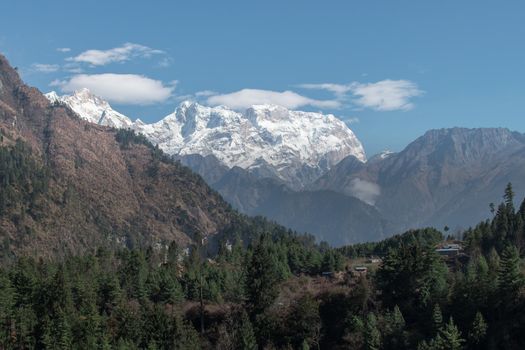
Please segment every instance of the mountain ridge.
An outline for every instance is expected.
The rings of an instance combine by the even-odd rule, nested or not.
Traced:
[[[261,172],[268,176],[287,182],[292,188],[301,188],[318,177],[342,159],[351,154],[362,161],[367,159],[361,143],[345,123],[333,116],[312,112],[293,111],[275,105],[260,105],[249,108],[244,112],[238,112],[223,106],[207,107],[194,102],[185,101],[180,104],[174,112],[156,123],[146,124],[140,121],[134,122],[112,109],[108,103],[83,89],[71,95],[58,96],[54,91],[45,95],[53,102],[66,104],[74,110],[83,118],[91,122],[117,127],[130,128],[145,135],[149,140],[171,155],[182,155],[199,154],[204,156],[213,155],[230,168],[236,166]]]
[[[330,170],[312,185],[310,189],[327,189],[343,192],[348,189],[353,181],[365,181],[376,188],[375,206],[390,222],[397,222],[398,231],[406,228],[409,221],[415,226],[445,226],[466,228],[471,223],[477,222],[487,215],[489,203],[500,201],[500,190],[509,182],[513,182],[519,191],[524,187],[521,175],[525,175],[525,148],[524,135],[504,128],[451,128],[431,130],[411,143],[403,150],[384,159],[358,166],[350,159],[344,160]]]

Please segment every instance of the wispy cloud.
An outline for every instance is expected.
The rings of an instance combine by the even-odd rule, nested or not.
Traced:
[[[83,52],[76,56],[67,58],[68,61],[83,63],[88,63],[94,66],[101,66],[113,63],[125,62],[138,57],[147,58],[157,54],[164,54],[164,51],[153,49],[147,46],[133,43],[125,43],[124,45],[106,50],[91,49]]]
[[[164,57],[158,62],[157,66],[161,68],[166,68],[171,66],[173,62],[173,59],[170,57]]]
[[[62,68],[65,72],[77,74],[83,73],[84,71],[78,63],[74,62],[69,62],[71,63],[66,63]]]
[[[411,102],[411,98],[422,95],[423,91],[418,88],[417,84],[406,80],[385,80],[374,83],[352,83],[351,91],[356,97],[353,102],[361,107],[370,108],[379,111],[408,110],[412,109],[415,105]]]
[[[65,47],[61,47],[63,48],[57,48],[56,51],[64,53],[70,52],[71,50],[72,49]]]
[[[163,102],[167,100],[174,94],[175,86],[166,85],[161,81],[152,79],[141,75],[104,73],[106,74],[82,74],[76,75],[67,80],[55,80],[49,85],[60,87],[63,92],[70,93],[83,88],[87,88],[96,95],[106,99],[111,102],[134,105],[145,105]]]
[[[243,89],[238,91],[226,94],[213,95],[207,98],[207,103],[211,105],[225,105],[234,109],[246,109],[253,105],[268,104],[274,104],[293,109],[305,106],[311,106],[323,108],[337,108],[340,106],[340,102],[335,100],[317,100],[300,95],[292,91],[285,91],[281,92],[277,91],[253,89]]]
[[[31,65],[31,69],[34,71],[40,72],[43,73],[52,73],[57,71],[60,69],[59,65],[55,64],[49,64],[35,63]]]
[[[380,195],[381,191],[380,187],[375,183],[363,179],[357,178],[353,178],[350,182],[348,186],[344,189],[345,193],[355,197],[370,205],[374,205],[378,196]]]
[[[325,90],[333,93],[337,95],[343,95],[347,93],[347,92],[351,90],[351,84],[347,84],[325,83],[316,83],[314,84],[311,83],[307,84],[302,84],[296,85],[297,87],[305,89],[321,90]]]
[[[406,80],[391,80],[387,79],[373,83],[366,83],[354,82],[347,84],[324,83],[318,84],[301,84],[296,86],[305,89],[325,90],[333,93],[339,101],[350,101],[356,106],[362,108],[369,108],[378,111],[411,110],[415,105],[411,102],[412,98],[422,95],[424,92],[418,88],[416,83]]]
[[[204,91],[199,91],[195,93],[195,96],[199,98],[212,96],[214,95],[218,95],[220,94],[216,92],[211,90],[202,90]]]

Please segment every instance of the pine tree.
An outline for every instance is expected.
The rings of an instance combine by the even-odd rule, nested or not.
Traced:
[[[406,349],[407,347],[406,341],[405,322],[404,318],[397,304],[392,311],[386,315],[386,325],[384,347],[386,349]]]
[[[236,341],[237,345],[236,348],[240,350],[255,350],[258,348],[254,331],[251,323],[247,314],[245,310],[242,310],[240,323],[239,327],[237,331]]]
[[[404,328],[405,326],[405,321],[403,316],[398,306],[396,305],[395,305],[392,316],[392,325],[394,329],[399,330]]]
[[[439,305],[440,304],[435,304],[433,310],[432,318],[433,322],[434,331],[437,332],[442,328],[443,324],[443,319],[441,309]]]
[[[519,209],[518,214],[520,214],[523,220],[525,221],[525,199],[524,199],[521,204]]]
[[[432,247],[424,246],[415,242],[390,251],[388,255],[383,259],[383,262],[377,273],[377,283],[382,293],[381,297],[387,307],[393,307],[397,304],[402,309],[405,317],[410,320],[416,317],[426,310],[428,310],[429,303],[433,303],[443,298],[446,293],[447,286],[445,277],[447,273],[447,269],[443,262]]]
[[[505,190],[504,195],[504,199],[508,214],[514,214],[514,194],[515,196],[512,186],[513,185],[509,182],[506,187]]]
[[[67,319],[67,315],[60,309],[58,313],[58,319],[56,320],[57,342],[57,349],[72,349],[73,337],[70,325]]]
[[[377,323],[377,319],[373,313],[369,313],[366,320],[365,327],[364,337],[365,341],[365,350],[379,350],[381,346],[381,335],[378,329]]]
[[[143,253],[135,250],[126,254],[120,274],[122,280],[121,282],[129,297],[140,299],[146,296],[145,282],[147,277],[147,271],[146,262]]]
[[[452,318],[450,318],[448,323],[444,325],[440,333],[441,339],[438,344],[440,343],[441,345],[440,349],[447,350],[459,350],[463,348],[464,339],[461,338],[461,334],[458,329],[454,323]]]
[[[481,343],[485,337],[486,336],[487,328],[488,327],[486,322],[483,316],[480,312],[477,312],[473,321],[470,332],[469,333],[469,338],[471,342],[472,343],[477,345]]]
[[[278,262],[270,249],[271,239],[268,235],[262,235],[259,239],[255,247],[250,261],[248,266],[246,286],[250,311],[254,314],[258,314],[262,312],[273,303],[278,294],[277,285],[279,281],[279,271]]]
[[[310,350],[310,347],[306,339],[304,340],[303,341],[301,345],[301,350]]]
[[[520,260],[518,251],[515,246],[507,246],[503,252],[498,273],[498,288],[500,299],[503,304],[503,307],[511,307],[515,302],[517,300],[520,289],[523,285],[524,281],[520,268]]]
[[[511,228],[511,218],[508,207],[502,202],[499,207],[492,223],[494,235],[494,241],[492,242],[498,252],[502,251],[507,243],[510,235]]]
[[[21,307],[16,310],[15,314],[16,340],[17,348],[24,349],[30,349],[34,348],[35,344],[34,331],[36,326],[38,322],[36,316],[33,311],[32,307]]]
[[[300,346],[303,341],[307,341],[308,344],[317,344],[320,336],[321,320],[319,313],[319,303],[310,294],[306,294],[298,299],[288,317],[287,323],[289,331],[292,335],[292,345],[296,348]]]

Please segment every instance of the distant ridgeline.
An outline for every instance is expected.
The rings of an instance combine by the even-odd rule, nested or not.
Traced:
[[[472,255],[489,254],[493,248],[500,254],[506,246],[515,245],[522,253],[525,249],[525,199],[517,210],[514,206],[514,199],[515,195],[510,182],[505,189],[502,203],[496,207],[493,203],[489,203],[487,207],[493,215],[493,219],[488,219],[465,231],[456,233],[459,237],[448,236],[446,240],[463,239],[464,249]],[[398,249],[408,244],[417,243],[423,246],[435,247],[444,240],[443,233],[434,228],[423,228],[425,229],[412,230],[400,235],[399,234],[378,242],[360,243],[339,248],[340,252],[346,256],[351,258],[371,256],[385,256],[389,250]],[[448,232],[449,228],[445,226],[444,231]]]

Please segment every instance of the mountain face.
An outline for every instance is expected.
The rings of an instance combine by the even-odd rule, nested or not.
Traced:
[[[133,126],[133,122],[127,117],[120,113],[112,109],[108,102],[94,95],[87,89],[83,89],[70,96],[66,95],[62,96],[58,96],[54,91],[44,95],[53,103],[58,104],[62,104],[70,108],[84,119],[92,123],[117,128],[130,128]]]
[[[10,67],[6,59],[0,55],[0,240],[3,244],[0,256],[7,251],[17,254],[52,255],[79,252],[103,246],[134,246],[140,244],[162,245],[174,241],[184,245],[192,241],[196,235],[211,237],[235,228],[235,223],[245,219],[236,212],[196,174],[165,156],[142,138],[126,130],[116,130],[81,120],[68,106],[50,103],[39,91],[23,84],[15,70]],[[111,119],[116,115],[109,113]]]
[[[352,243],[384,238],[389,230],[388,223],[382,217],[375,207],[371,206],[356,198],[330,190],[321,190],[313,191],[303,190],[297,191],[290,188],[282,182],[271,178],[261,178],[247,170],[239,167],[228,168],[212,155],[204,157],[197,155],[177,157],[181,162],[202,176],[209,185],[216,190],[236,209],[249,215],[262,215],[299,232],[309,232],[314,234],[318,240],[323,240],[338,246]],[[359,160],[355,161],[362,164]]]
[[[346,124],[332,115],[324,115],[319,113],[292,111],[279,106],[267,105],[254,106],[241,113],[224,107],[205,107],[197,103],[183,102],[174,112],[157,123],[145,124],[139,120],[134,123],[128,118],[113,110],[108,103],[93,95],[86,90],[81,90],[70,96],[59,96],[53,92],[46,95],[52,102],[57,101],[70,107],[84,119],[94,123],[122,128],[131,128],[142,134],[168,154],[176,156],[196,155],[207,156],[212,155],[229,168],[237,166],[247,170],[261,178],[270,177],[287,183],[290,187],[298,189],[313,181],[348,155],[352,155],[361,161],[366,161],[366,156],[360,142]]]
[[[394,230],[400,231],[410,227],[433,226],[439,227],[464,228],[485,218],[489,211],[489,203],[499,203],[503,189],[508,182],[512,182],[517,193],[523,193],[525,189],[525,135],[500,128],[474,129],[455,128],[451,129],[431,130],[410,144],[402,151],[381,159],[377,158],[364,164],[352,157],[348,157],[330,170],[310,187],[311,190],[331,190],[356,197],[375,206],[384,218],[391,223]]]

